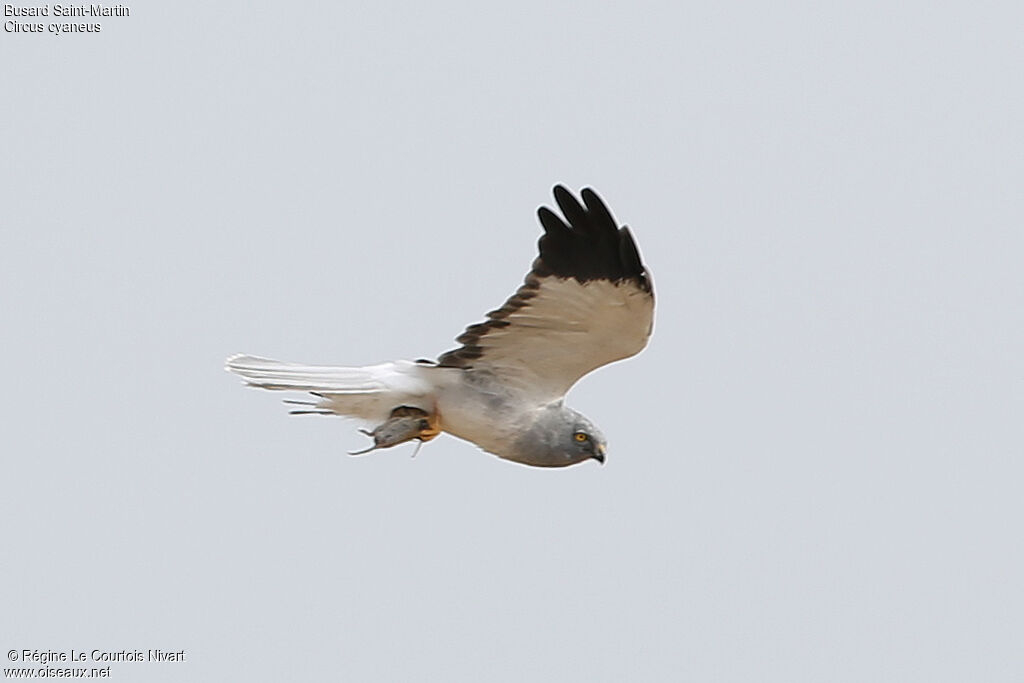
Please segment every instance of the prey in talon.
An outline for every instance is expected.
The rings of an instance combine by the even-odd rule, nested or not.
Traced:
[[[401,406],[392,410],[389,419],[371,431],[367,430],[359,430],[364,434],[373,438],[374,444],[364,450],[348,453],[352,455],[362,455],[378,449],[388,448],[415,439],[421,441],[413,455],[417,454],[422,443],[435,438],[441,431],[436,424],[436,419],[422,409],[406,406]]]

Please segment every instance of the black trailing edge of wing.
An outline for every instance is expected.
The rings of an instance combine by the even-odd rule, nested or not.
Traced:
[[[546,233],[539,240],[539,254],[520,288],[500,308],[490,312],[486,321],[469,326],[456,340],[462,346],[441,355],[437,362],[440,367],[472,367],[472,362],[483,355],[482,338],[492,331],[509,325],[508,316],[526,306],[537,295],[542,279],[548,277],[573,278],[582,283],[598,280],[633,283],[643,291],[651,294],[651,286],[637,248],[627,227],[618,227],[603,201],[589,188],[581,190],[583,205],[563,186],[554,186],[554,196],[565,217],[565,222],[547,207],[541,207],[537,213]]]
[[[618,226],[605,204],[593,190],[586,188],[581,191],[582,205],[564,186],[556,185],[553,191],[555,199],[564,216],[564,220],[545,206],[538,209],[538,217],[545,231],[538,244],[540,253],[532,268],[538,277],[552,276],[576,279],[581,282],[604,279],[614,281],[633,280],[644,292],[651,289],[637,247],[627,227]]]

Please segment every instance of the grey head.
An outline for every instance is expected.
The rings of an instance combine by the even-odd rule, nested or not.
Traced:
[[[537,412],[534,420],[515,442],[513,455],[509,458],[530,465],[544,467],[564,467],[590,459],[604,463],[607,443],[602,433],[592,422],[580,413],[557,402],[544,407]]]

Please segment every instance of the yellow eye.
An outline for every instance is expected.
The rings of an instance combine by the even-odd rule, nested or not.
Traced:
[[[577,432],[573,435],[576,441],[581,443],[587,441],[589,437],[585,433]]]

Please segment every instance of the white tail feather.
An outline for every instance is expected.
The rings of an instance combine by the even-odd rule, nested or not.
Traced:
[[[243,377],[250,385],[266,389],[304,391],[313,393],[323,399],[313,405],[317,408],[344,415],[372,420],[385,420],[392,409],[404,405],[432,410],[433,384],[423,376],[424,369],[409,361],[399,361],[363,367],[318,366],[290,363],[271,359],[239,354],[226,359],[226,369]]]
[[[386,391],[387,387],[379,378],[378,367],[344,367],[301,365],[265,358],[239,354],[228,358],[226,362],[226,369],[243,377],[250,384],[266,389],[306,391],[328,393],[350,393],[365,394]]]

